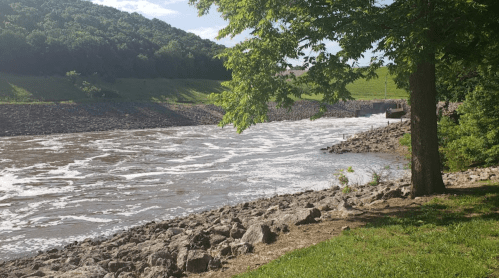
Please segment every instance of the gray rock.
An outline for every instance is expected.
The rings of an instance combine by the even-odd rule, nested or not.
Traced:
[[[245,242],[254,245],[261,242],[267,244],[271,242],[272,240],[272,234],[270,230],[269,226],[262,224],[255,224],[251,226],[250,226],[246,232],[241,238],[241,242]]]
[[[232,250],[230,245],[228,244],[221,244],[218,249],[218,251],[221,257],[222,256],[227,256],[232,254]]]
[[[57,278],[103,278],[108,272],[101,267],[99,266],[83,266],[71,271],[70,271],[58,276],[54,276]]]
[[[234,239],[238,239],[242,237],[245,234],[246,230],[240,228],[234,227],[230,229],[230,237]]]
[[[175,236],[172,238],[172,242],[169,244],[169,248],[172,250],[179,250],[186,247],[190,246],[190,240],[188,235],[182,234],[180,235]]]
[[[278,222],[288,224],[300,225],[314,223],[318,222],[314,219],[321,216],[321,212],[316,208],[312,208],[310,209],[298,209],[292,214],[286,214],[279,217],[277,218]]]
[[[163,251],[162,251],[149,255],[147,263],[151,266],[159,266],[164,265],[165,261],[168,260],[173,260],[173,258],[170,253]]]
[[[226,225],[219,225],[221,226],[217,226],[213,227],[213,233],[222,235],[226,237],[229,237],[230,235],[230,231],[231,227]]]
[[[253,251],[253,247],[251,244],[244,242],[240,242],[242,243],[233,243],[231,246],[231,253],[234,255],[241,255],[245,254],[250,253]]]
[[[287,233],[289,232],[289,228],[287,224],[281,223],[277,223],[279,224],[272,225],[271,228],[271,232],[275,234],[283,233]]]
[[[209,261],[208,266],[208,270],[215,270],[221,268],[222,264],[220,258],[216,257],[214,258],[213,258]]]
[[[207,270],[208,264],[212,258],[206,251],[202,250],[190,250],[188,253],[186,264],[186,271],[188,272],[195,273],[199,273],[204,272]]]
[[[383,199],[385,199],[398,198],[403,196],[402,190],[399,188],[395,188],[397,189],[392,189],[384,193]]]
[[[214,246],[224,241],[227,237],[224,236],[219,234],[211,234],[210,237],[210,245],[213,246]]]
[[[168,269],[167,269],[163,267],[159,267],[155,266],[157,267],[149,267],[144,270],[144,274],[140,277],[145,278],[160,278],[169,277],[171,274]]]
[[[124,262],[113,260],[115,261],[110,261],[108,264],[108,270],[111,272],[116,272],[120,269],[126,266],[127,264]]]
[[[337,210],[341,212],[342,212],[343,217],[345,217],[359,215],[363,214],[364,212],[360,210],[356,209],[354,209],[347,201],[343,201],[337,206]]]
[[[135,278],[137,277],[130,272],[121,272],[118,276],[117,278]]]
[[[178,269],[185,270],[188,253],[189,250],[187,248],[183,248],[179,250],[177,257],[177,262],[176,264]]]

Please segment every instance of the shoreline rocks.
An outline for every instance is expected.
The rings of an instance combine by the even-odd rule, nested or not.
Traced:
[[[45,135],[50,134],[101,131],[120,129],[135,129],[158,128],[177,126],[208,125],[217,124],[222,119],[224,112],[222,108],[212,105],[184,105],[161,103],[131,102],[100,102],[102,103],[54,104],[0,104],[0,136]],[[275,103],[269,103],[268,121],[299,120],[310,118],[319,111],[319,103],[311,101],[297,101],[290,113],[285,109],[277,109]],[[374,102],[397,103],[405,103],[405,100],[377,100],[375,101],[346,101],[327,106],[328,110],[323,117],[354,117],[357,109],[372,109]]]
[[[289,232],[290,227],[305,225],[326,221],[334,221],[342,218],[346,219],[364,214],[372,208],[384,204],[387,200],[397,198],[408,198],[410,193],[410,176],[392,181],[382,181],[377,185],[350,185],[348,191],[336,186],[319,191],[310,190],[293,194],[278,195],[232,206],[226,206],[185,217],[149,223],[135,227],[106,239],[88,239],[70,244],[60,250],[54,248],[44,251],[33,257],[26,257],[0,262],[0,278],[29,277],[93,277],[104,278],[181,277],[222,268],[231,258],[253,252],[254,248],[262,244],[271,244],[280,236]],[[471,169],[465,172],[443,174],[444,184],[456,186],[460,184],[485,180],[499,180],[499,166],[494,167]],[[402,122],[401,129],[406,124]]]
[[[375,152],[394,153],[405,156],[407,153],[407,147],[401,146],[399,140],[406,133],[410,133],[410,121],[397,122],[397,121],[388,121],[387,126],[359,133],[338,144],[320,149],[322,150],[326,150],[330,153],[335,153],[339,154],[348,152],[357,153]]]
[[[340,211],[347,217],[358,213],[366,206],[377,200],[381,200],[391,192],[396,191],[396,197],[406,197],[409,193],[409,179],[405,179],[392,183],[388,183],[377,186],[355,186],[350,193],[344,194],[338,186],[320,191],[310,191],[276,196],[231,206],[227,206],[181,218],[149,223],[145,225],[136,227],[105,240],[91,239],[71,244],[61,250],[52,249],[41,252],[36,257],[26,257],[0,263],[0,278],[37,276],[42,277],[136,277],[180,277],[189,273],[199,273],[220,268],[227,259],[252,252],[256,244],[272,244],[275,238],[288,231],[291,225],[303,225],[323,221],[332,211]]]
[[[29,277],[97,277],[101,278],[146,277],[177,277],[219,269],[231,258],[252,252],[254,248],[260,244],[272,244],[277,237],[288,232],[290,227],[310,224],[334,219],[354,217],[362,214],[392,198],[408,198],[410,191],[410,178],[406,177],[393,181],[383,181],[378,186],[366,185],[352,185],[348,194],[337,186],[319,191],[308,191],[265,198],[232,206],[226,206],[181,218],[149,223],[142,226],[138,226],[107,239],[88,239],[82,242],[75,242],[62,249],[49,249],[33,257],[24,257],[0,263],[0,278]],[[465,172],[449,173],[443,175],[445,185],[452,185],[483,180],[499,180],[499,166],[494,167],[471,169]]]

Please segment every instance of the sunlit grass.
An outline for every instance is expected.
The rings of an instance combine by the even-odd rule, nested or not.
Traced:
[[[356,100],[393,99],[408,99],[408,94],[405,90],[397,88],[395,83],[393,80],[393,76],[389,75],[387,67],[384,67],[377,70],[376,73],[378,74],[379,78],[369,80],[369,81],[363,80],[365,79],[355,81],[354,83],[347,85],[347,89],[351,92],[351,96]],[[321,100],[324,95],[313,95],[303,94],[300,99],[311,100]],[[308,90],[307,86],[301,86],[301,88],[304,92]],[[386,82],[386,96],[385,93],[385,80]]]

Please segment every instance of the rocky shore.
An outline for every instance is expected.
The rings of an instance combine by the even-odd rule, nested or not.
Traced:
[[[213,105],[187,105],[160,103],[130,102],[100,102],[102,103],[54,104],[0,104],[0,136],[39,135],[59,133],[70,133],[111,130],[118,129],[134,129],[161,128],[175,126],[184,126],[217,124],[223,116],[224,112],[221,108]],[[319,106],[316,102],[306,101],[298,101],[290,112],[284,109],[277,109],[275,103],[269,103],[268,121],[297,120],[309,118],[319,111]],[[354,117],[357,110],[367,110],[372,109],[375,102],[395,103],[405,103],[405,100],[381,100],[377,101],[355,101],[339,102],[334,105],[329,105],[324,117]]]
[[[309,191],[293,194],[282,195],[240,204],[235,206],[227,206],[182,218],[177,218],[156,223],[152,222],[115,235],[107,240],[89,239],[82,242],[75,242],[61,250],[53,249],[41,252],[36,257],[28,257],[0,263],[0,278],[27,277],[94,277],[98,278],[125,277],[182,277],[198,273],[223,271],[227,261],[239,256],[253,252],[255,246],[270,245],[293,227],[360,216],[392,199],[404,199],[408,197],[410,189],[410,178],[403,178],[395,181],[384,181],[377,185],[358,185],[350,186],[348,191],[336,186],[320,191]],[[484,180],[499,180],[499,166],[482,169],[473,169],[465,172],[444,174],[444,182],[449,186]]]
[[[331,153],[337,153],[339,154],[348,152],[359,153],[372,152],[395,153],[401,155],[405,155],[407,152],[407,147],[401,146],[399,140],[406,133],[410,133],[410,120],[400,122],[396,120],[391,120],[393,122],[387,121],[387,126],[364,132],[357,134],[338,144],[321,149],[326,150]]]
[[[132,229],[105,240],[88,240],[73,243],[60,250],[54,249],[41,252],[36,257],[18,259],[0,264],[0,277],[107,277],[180,277],[190,273],[198,273],[222,268],[227,259],[251,252],[256,244],[272,244],[278,236],[289,231],[289,227],[326,221],[333,216],[346,217],[363,214],[364,208],[390,198],[407,197],[409,193],[409,178],[383,183],[378,186],[352,186],[349,193],[337,186],[321,191],[307,191],[301,193],[277,196],[244,203],[231,207],[227,206],[182,218],[164,221],[157,223],[152,222]]]
[[[402,203],[406,200],[413,205],[415,203],[408,198],[410,190],[410,178],[406,177],[396,180],[382,180],[378,185],[349,185],[348,189],[336,186],[320,191],[308,191],[277,196],[225,207],[190,215],[186,217],[150,223],[133,228],[105,239],[88,239],[81,242],[75,242],[60,250],[56,249],[46,250],[33,257],[26,257],[0,263],[0,278],[29,277],[84,277],[113,278],[136,277],[178,277],[193,276],[228,277],[225,271],[233,261],[259,251],[264,246],[271,246],[299,227],[310,227],[319,226],[325,223],[341,223],[362,217],[369,218],[374,208],[386,207],[397,202]],[[485,180],[499,180],[499,166],[481,169],[472,169],[465,172],[443,174],[445,185],[455,187]],[[358,142],[352,138],[344,143],[355,149],[373,145],[374,138],[405,133],[409,123],[403,122],[357,135],[356,138],[368,138]],[[378,150],[391,151],[390,146]],[[339,230],[350,228],[345,226]],[[285,250],[293,250],[292,246]],[[379,144],[384,144],[381,138]],[[368,148],[372,151],[377,148]]]

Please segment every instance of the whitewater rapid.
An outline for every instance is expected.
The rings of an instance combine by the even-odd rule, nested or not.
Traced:
[[[365,118],[326,118],[313,121],[308,120],[273,122],[254,126],[238,135],[233,128],[222,128],[215,126],[196,126],[138,130],[123,130],[41,136],[0,137],[0,261],[90,238],[109,236],[119,231],[154,220],[163,220],[209,209],[275,195],[308,190],[320,190],[337,183],[335,173],[352,165],[355,172],[349,174],[350,182],[365,183],[370,179],[369,171],[389,168],[393,177],[402,176],[404,160],[390,155],[362,154],[330,154],[319,149],[342,141],[344,137],[388,124],[383,114]]]

